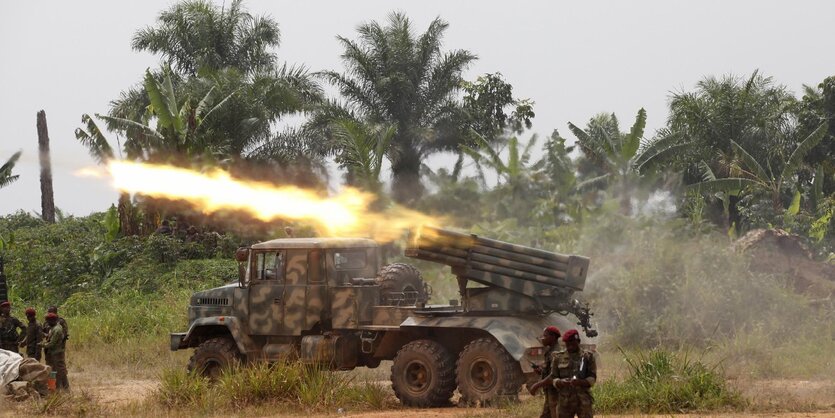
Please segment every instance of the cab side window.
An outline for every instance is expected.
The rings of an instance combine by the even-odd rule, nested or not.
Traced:
[[[255,275],[257,280],[284,281],[285,263],[285,253],[282,251],[274,251],[270,252],[258,253],[255,259]]]

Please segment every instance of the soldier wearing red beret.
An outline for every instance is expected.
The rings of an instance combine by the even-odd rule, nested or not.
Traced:
[[[590,389],[596,383],[596,362],[592,352],[581,350],[579,331],[572,329],[567,331],[562,335],[562,339],[565,344],[565,350],[554,353],[552,363],[553,386],[558,390],[558,418],[567,418],[577,416],[581,418],[593,417],[592,405],[593,401]]]
[[[43,339],[43,334],[41,330],[41,326],[36,320],[36,312],[34,308],[30,307],[25,310],[28,321],[24,340],[20,343],[20,347],[26,347],[26,353],[27,357],[36,359],[40,362],[42,350],[40,344]]]

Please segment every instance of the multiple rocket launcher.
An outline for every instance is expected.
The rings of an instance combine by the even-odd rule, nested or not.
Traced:
[[[552,295],[555,289],[560,289],[562,294],[583,289],[590,259],[581,256],[560,254],[482,237],[472,234],[465,234],[433,227],[424,226],[413,235],[405,252],[407,256],[449,265],[456,276],[489,286],[505,287],[514,291],[521,291],[529,296]]]

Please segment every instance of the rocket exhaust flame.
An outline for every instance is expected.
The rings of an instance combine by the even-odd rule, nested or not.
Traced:
[[[391,241],[400,237],[405,230],[429,223],[438,224],[438,219],[416,211],[396,205],[381,212],[375,212],[369,207],[376,197],[372,194],[353,188],[347,187],[334,196],[323,197],[312,191],[292,186],[276,186],[268,183],[245,181],[232,178],[226,171],[214,170],[204,173],[166,165],[147,164],[112,160],[108,162],[107,171],[112,179],[114,187],[123,192],[138,193],[151,197],[185,201],[207,214],[222,210],[242,210],[263,221],[279,219],[313,222],[320,233],[331,236],[367,236],[380,241]],[[90,170],[81,170],[81,175],[94,175]]]

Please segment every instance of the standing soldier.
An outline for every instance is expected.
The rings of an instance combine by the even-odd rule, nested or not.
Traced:
[[[41,343],[44,348],[46,362],[56,373],[56,385],[58,389],[69,390],[69,386],[65,358],[65,342],[63,330],[58,320],[59,318],[56,313],[51,312],[46,315],[46,322],[49,327],[49,331],[46,341]]]
[[[583,418],[593,417],[591,388],[596,382],[596,364],[593,352],[581,350],[579,333],[576,329],[572,329],[563,334],[562,339],[565,344],[565,350],[554,353],[552,365],[553,385],[558,390],[558,418],[568,418],[576,416]]]
[[[540,373],[540,378],[546,380],[546,382],[539,382],[530,387],[531,394],[535,394],[539,387],[544,387],[545,400],[540,418],[557,418],[557,390],[547,381],[552,374],[551,361],[554,352],[558,349],[559,345],[560,332],[558,328],[554,326],[550,326],[543,329],[543,334],[540,340],[546,348],[544,355],[545,364],[541,367],[534,365],[534,371]]]
[[[20,335],[18,329],[25,332],[25,328],[20,320],[11,315],[11,305],[9,301],[0,302],[0,349],[11,351],[19,354],[18,345],[20,339]]]
[[[20,347],[26,347],[26,353],[27,357],[36,359],[37,361],[41,360],[41,343],[43,339],[43,334],[41,326],[36,320],[36,312],[34,308],[28,307],[25,312],[28,320],[28,324],[26,329],[25,338],[20,344]]]
[[[58,314],[58,308],[54,305],[47,308],[47,313],[53,313],[59,316],[58,317],[58,322],[62,327],[64,334],[64,343],[69,339],[69,329],[67,323],[64,318],[59,315]],[[49,327],[47,323],[43,323],[43,334],[49,334]]]

